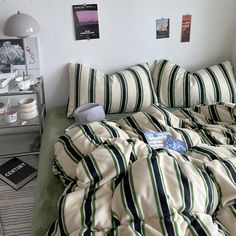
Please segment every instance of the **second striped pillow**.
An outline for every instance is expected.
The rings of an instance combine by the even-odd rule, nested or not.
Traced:
[[[188,107],[195,106],[203,104],[213,104],[219,102],[229,102],[236,103],[236,84],[231,63],[228,61],[212,66],[208,68],[198,70],[194,74],[188,71],[175,64],[163,59],[156,61],[153,76],[153,81],[154,85],[157,95],[159,103],[167,107]]]

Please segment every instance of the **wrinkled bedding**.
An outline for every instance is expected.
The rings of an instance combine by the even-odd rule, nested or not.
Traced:
[[[152,105],[141,112],[136,113],[122,119],[117,123],[103,121],[75,127],[60,137],[55,145],[55,154],[54,173],[60,177],[66,187],[58,203],[59,218],[54,222],[48,230],[47,235],[147,235],[236,235],[236,150],[234,146],[236,139],[236,113],[234,104],[226,103],[178,110],[172,113],[157,105]],[[144,133],[152,131],[158,132],[167,131],[173,136],[187,143],[188,150],[185,156],[175,151],[163,148],[154,150],[145,142]]]

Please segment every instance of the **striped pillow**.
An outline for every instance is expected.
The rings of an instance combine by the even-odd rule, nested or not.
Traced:
[[[219,102],[229,102],[236,103],[236,84],[231,63],[228,60],[220,64],[212,66],[208,68],[198,70],[194,74],[182,68],[181,67],[166,60],[159,60],[155,62],[155,67],[153,75],[153,79],[154,87],[157,93],[159,104],[169,107],[188,107],[195,106],[203,104],[211,104]]]
[[[153,86],[150,71],[147,63],[145,64],[139,64],[128,69],[117,72],[112,75],[108,75],[99,71],[80,64],[69,64],[69,102],[68,106],[67,117],[72,117],[75,109],[79,106],[88,103],[93,102],[101,104],[104,107],[105,113],[118,113],[135,112],[140,110],[157,101],[156,95]]]

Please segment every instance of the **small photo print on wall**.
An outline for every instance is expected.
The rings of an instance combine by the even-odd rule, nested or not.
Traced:
[[[25,65],[25,56],[24,51],[23,40],[21,39],[0,39],[0,64],[4,64],[21,65]]]
[[[160,18],[162,19],[157,19],[156,22],[156,38],[159,39],[165,38],[169,38],[170,28],[170,19],[168,18]]]
[[[99,30],[98,11],[97,4],[84,4],[82,5],[73,5],[73,14],[74,20],[75,32],[76,40],[93,39],[99,38]]]
[[[25,65],[27,62],[28,71],[29,69],[29,74],[37,76],[41,75],[40,74],[39,54],[38,41],[37,37],[27,37],[29,38],[21,39],[0,39],[0,65],[5,64],[3,65],[8,64],[12,65],[11,69],[14,71],[18,71],[19,75],[21,75],[26,69]],[[24,52],[24,48],[25,46],[25,50]]]
[[[192,15],[186,14],[188,15],[183,15],[182,18],[182,23],[181,38],[181,42],[189,42],[190,40],[191,27]]]

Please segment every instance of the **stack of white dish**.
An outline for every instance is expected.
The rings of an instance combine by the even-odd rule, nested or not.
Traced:
[[[34,98],[23,98],[25,99],[20,99],[18,102],[19,107],[19,111],[18,109],[20,119],[25,120],[31,119],[39,115],[38,114],[38,113],[36,101]]]

